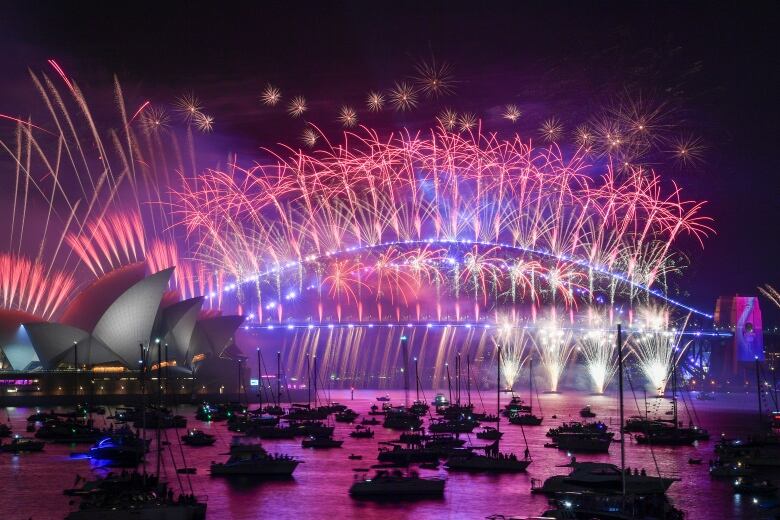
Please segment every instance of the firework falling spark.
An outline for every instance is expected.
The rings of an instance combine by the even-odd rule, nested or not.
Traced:
[[[307,109],[306,99],[302,96],[297,96],[292,99],[288,105],[288,113],[293,117],[300,117]]]
[[[679,362],[690,343],[682,343],[682,333],[674,329],[669,330],[649,330],[635,334],[629,340],[630,348],[636,358],[642,372],[653,390],[659,395],[663,395],[673,368]]]
[[[74,278],[69,274],[58,272],[50,272],[46,266],[15,255],[3,254],[0,257],[0,307],[7,309],[16,309],[49,319],[70,295],[76,284]]]
[[[378,112],[382,110],[385,104],[385,99],[384,95],[380,92],[373,91],[369,93],[366,102],[366,104],[370,112]]]
[[[522,114],[517,105],[511,104],[507,104],[502,115],[503,118],[515,123],[518,121]]]
[[[423,93],[430,98],[434,98],[445,95],[449,95],[454,93],[454,80],[451,66],[445,62],[438,64],[434,59],[429,62],[422,62],[415,66],[416,75],[413,79]]]
[[[447,130],[450,131],[454,130],[457,126],[458,122],[458,113],[450,109],[446,109],[437,116],[437,120],[440,125]]]
[[[539,132],[545,142],[552,143],[558,141],[562,135],[564,129],[562,124],[556,117],[551,117],[543,122],[542,126],[540,127]]]
[[[260,100],[264,105],[273,107],[279,103],[281,99],[281,91],[276,87],[268,83],[260,96]]]
[[[351,107],[347,106],[342,106],[339,111],[338,120],[344,127],[349,128],[354,127],[357,123],[357,114],[355,110]]]
[[[776,307],[780,308],[780,293],[773,286],[769,284],[765,284],[764,286],[759,286],[758,289],[760,293],[772,302]]]
[[[389,92],[390,103],[396,111],[405,111],[410,110],[416,107],[418,102],[417,97],[417,92],[412,85],[406,82],[396,82],[395,86]]]

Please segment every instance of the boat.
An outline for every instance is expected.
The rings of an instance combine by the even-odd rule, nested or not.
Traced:
[[[768,495],[774,495],[779,488],[769,480],[758,480],[747,477],[738,477],[733,484],[733,490],[735,494]]]
[[[279,426],[267,427],[268,426],[255,429],[251,429],[246,432],[246,436],[256,436],[262,439],[291,439],[300,434],[294,427],[283,427]]]
[[[427,414],[430,408],[428,404],[423,401],[419,400],[415,400],[409,408],[410,413],[420,416]]]
[[[493,427],[488,426],[484,426],[481,431],[476,433],[476,438],[484,440],[491,440],[502,439],[503,433]]]
[[[357,497],[380,496],[394,497],[423,496],[443,496],[446,479],[431,477],[421,477],[415,472],[410,472],[405,475],[399,470],[391,472],[379,470],[370,478],[366,475],[356,476],[354,481],[349,490],[349,495]]]
[[[559,433],[553,438],[558,449],[573,453],[608,453],[610,444],[612,443],[613,437],[611,433]]]
[[[701,434],[696,429],[690,428],[674,428],[667,427],[665,428],[651,430],[645,433],[636,435],[635,440],[639,444],[663,445],[668,446],[679,446],[692,445],[696,442],[702,439]]]
[[[387,394],[383,396],[376,397],[376,400],[380,402],[388,402],[391,400],[388,394]]]
[[[748,467],[741,462],[728,463],[721,460],[711,461],[709,465],[709,473],[712,478],[725,478],[746,477],[754,474],[754,470]]]
[[[689,457],[688,462],[690,465],[699,465],[702,463],[702,459],[700,458],[690,458]]]
[[[349,460],[362,460],[364,456],[360,455],[350,454],[348,457]]]
[[[221,463],[211,462],[211,476],[243,475],[256,476],[291,476],[301,461],[284,454],[270,454],[258,443],[243,443],[240,438],[234,438],[231,444],[228,461]]]
[[[446,467],[450,470],[501,472],[524,472],[532,462],[527,444],[524,458],[518,458],[512,453],[501,453],[499,447],[501,434],[492,444],[482,447],[483,455],[469,450],[459,453],[454,453],[447,458]],[[501,374],[501,350],[499,346],[497,356],[497,414],[500,414]],[[500,420],[496,425],[496,432],[500,434]]]
[[[324,423],[320,421],[303,421],[301,422],[294,422],[290,424],[290,429],[294,429],[295,435],[306,436],[332,436],[335,429],[333,426],[328,426]]]
[[[402,407],[398,408],[391,408],[386,411],[383,426],[386,428],[397,430],[412,430],[418,428],[422,425],[422,420],[416,415],[409,412]]]
[[[353,422],[359,415],[358,413],[349,409],[336,413],[334,418],[336,422],[342,422],[349,423]]]
[[[451,433],[471,433],[475,427],[476,427],[480,424],[475,420],[465,416],[461,416],[456,419],[436,419],[432,420],[428,427],[429,431],[433,432],[442,433],[446,432]]]
[[[302,448],[337,448],[341,447],[344,441],[340,440],[336,440],[331,437],[324,437],[310,436],[302,439]]]
[[[587,418],[592,418],[596,417],[596,415],[591,409],[590,405],[587,405],[584,407],[579,411],[580,417]]]
[[[714,393],[705,391],[699,391],[697,394],[697,400],[710,401],[711,401],[715,400],[715,396]]]
[[[600,421],[599,422],[583,423],[579,422],[563,423],[560,427],[551,428],[546,434],[546,436],[554,439],[558,434],[567,433],[604,433],[608,431],[607,425]]]
[[[738,462],[744,465],[754,467],[780,467],[780,436],[774,435],[750,437],[745,440],[739,439],[721,439],[715,447],[715,452],[721,462],[733,463]]]
[[[381,424],[379,420],[374,417],[369,418],[363,418],[361,421],[361,425],[367,426],[370,425],[377,425]]]
[[[360,425],[358,425],[349,435],[354,438],[374,438],[374,431],[370,428],[365,428]]]
[[[531,426],[540,426],[544,418],[537,417],[532,413],[533,399],[533,365],[532,360],[529,360],[529,404],[524,411],[519,411],[509,414],[509,423],[514,425]]]
[[[97,441],[106,434],[100,430],[95,428],[88,424],[73,420],[64,421],[60,419],[49,419],[41,426],[35,434],[36,438],[58,443],[93,443]]]
[[[644,495],[613,493],[578,492],[578,493],[560,493],[549,503],[557,508],[545,511],[540,518],[567,520],[575,519],[606,520],[683,520],[684,516],[683,512],[673,507],[665,495]]]
[[[430,404],[436,408],[446,407],[450,405],[450,403],[448,399],[445,395],[441,393],[437,393],[432,402]]]
[[[507,418],[520,413],[526,413],[531,411],[530,407],[524,404],[524,402],[518,395],[513,395],[510,400],[510,402],[506,404],[501,414]]]
[[[410,447],[404,448],[399,445],[394,444],[392,448],[380,447],[377,457],[378,461],[384,463],[388,463],[398,465],[408,465],[412,463],[437,462],[440,454],[438,450],[429,449],[424,447]]]
[[[212,446],[216,441],[216,437],[214,435],[208,434],[200,430],[195,429],[188,431],[188,434],[181,437],[182,443],[195,447]]]
[[[153,476],[144,476],[134,473],[129,476],[116,477],[111,475],[105,478],[86,482],[81,488],[65,491],[68,495],[80,497],[79,509],[70,513],[64,518],[67,520],[102,520],[108,518],[115,520],[206,520],[206,502],[190,494],[181,494],[176,497],[173,490]]]
[[[38,441],[34,439],[26,438],[17,435],[7,444],[0,444],[0,451],[7,453],[34,452],[39,452],[43,450],[45,443],[42,441]]]
[[[0,424],[0,438],[6,438],[11,436],[12,434],[12,430],[10,426],[5,424]]]
[[[142,461],[144,456],[149,450],[150,440],[143,439],[134,432],[125,426],[101,439],[91,447],[88,453],[89,457],[94,460],[106,461],[110,466],[135,467]]]
[[[568,467],[573,468],[568,475],[558,475],[547,478],[540,486],[535,478],[532,482],[532,492],[536,493],[551,494],[569,492],[621,492],[623,479],[625,477],[627,494],[664,494],[673,483],[680,480],[676,478],[664,478],[647,475],[645,470],[636,471],[632,474],[628,467],[623,473],[619,467],[609,463],[591,462],[578,462],[572,457],[572,462],[567,465],[558,467]]]

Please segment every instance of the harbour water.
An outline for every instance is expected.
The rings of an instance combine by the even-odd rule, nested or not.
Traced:
[[[209,476],[210,461],[223,461],[232,436],[225,423],[202,423],[194,419],[194,406],[179,407],[178,413],[188,416],[188,425],[218,436],[215,446],[198,448],[183,447],[184,463],[177,439],[185,430],[163,430],[163,439],[171,442],[165,449],[162,471],[176,490],[179,479],[187,493],[190,483],[195,494],[208,497],[208,518],[219,519],[330,519],[359,518],[363,520],[392,518],[437,519],[451,518],[480,519],[492,514],[517,515],[538,515],[548,507],[545,496],[530,494],[531,480],[567,472],[567,468],[555,467],[570,462],[567,453],[544,447],[546,430],[565,421],[580,420],[579,409],[589,404],[600,419],[617,432],[617,400],[614,395],[592,396],[580,392],[541,395],[541,408],[533,411],[545,417],[542,426],[522,428],[502,422],[505,433],[500,451],[514,451],[520,458],[525,448],[523,431],[534,460],[526,473],[499,475],[449,472],[445,469],[420,471],[424,475],[448,477],[444,499],[407,501],[394,500],[381,502],[351,499],[347,492],[356,474],[354,468],[367,468],[376,462],[378,442],[397,438],[399,433],[374,425],[375,439],[350,439],[350,424],[336,423],[335,438],[346,440],[342,448],[314,450],[301,448],[300,439],[262,441],[268,452],[283,452],[303,460],[290,480],[225,479]],[[676,507],[684,511],[688,520],[749,519],[767,517],[766,500],[755,503],[752,497],[733,495],[730,480],[711,480],[707,466],[719,435],[745,436],[755,429],[758,422],[754,395],[747,393],[718,394],[715,401],[694,401],[694,421],[710,431],[713,440],[688,447],[643,447],[627,437],[626,466],[681,479],[667,493]],[[88,460],[70,458],[70,452],[87,450],[88,445],[47,444],[43,453],[0,454],[0,508],[3,520],[61,519],[72,506],[62,490],[73,486],[77,476],[90,478],[111,471]],[[354,392],[354,401],[348,391],[333,391],[329,397],[361,413],[361,419],[384,391],[363,390]],[[15,433],[24,433],[26,417],[35,411],[29,408],[9,408],[0,415],[2,421],[10,420]],[[578,460],[608,461],[619,465],[620,445],[614,442],[608,455],[578,455]],[[483,392],[482,398],[472,395],[476,409],[495,413],[495,394]],[[668,400],[654,399],[647,401],[651,412],[663,416],[671,407]],[[644,414],[644,399],[627,398],[626,415]],[[176,474],[171,456],[177,467],[196,467],[197,473],[191,476]],[[404,391],[389,392],[393,404],[403,404]],[[107,426],[107,418],[95,415],[96,426]],[[680,419],[687,424],[689,417],[681,403]],[[689,465],[689,458],[703,458],[702,465]],[[465,436],[476,445],[487,444],[472,435]],[[363,455],[363,460],[348,460],[350,454]],[[154,455],[148,456],[150,470],[154,468]],[[430,391],[425,393],[429,403],[433,397]],[[508,394],[502,394],[502,401],[508,401]]]

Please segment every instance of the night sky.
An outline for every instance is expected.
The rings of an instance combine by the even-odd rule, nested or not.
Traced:
[[[712,2],[700,4],[641,2],[615,4],[603,2],[550,7],[548,3],[534,5],[473,2],[464,7],[452,2],[332,3],[314,6],[303,2],[246,2],[246,7],[208,6],[192,2],[139,2],[74,4],[30,2],[5,3],[0,21],[0,68],[3,72],[0,113],[26,117],[38,101],[26,69],[44,70],[48,58],[55,58],[81,86],[101,114],[111,115],[111,85],[113,73],[121,79],[127,98],[139,104],[148,99],[169,103],[185,91],[195,91],[216,121],[207,151],[218,162],[234,151],[249,161],[263,157],[259,147],[297,141],[304,123],[258,103],[258,95],[267,81],[279,86],[285,95],[304,94],[311,105],[308,119],[337,136],[336,110],[345,103],[362,106],[368,90],[389,88],[412,73],[415,62],[432,57],[452,64],[458,93],[451,97],[426,103],[407,116],[388,111],[378,115],[360,114],[362,123],[380,130],[429,128],[440,109],[447,106],[480,114],[485,129],[534,137],[542,120],[558,116],[569,129],[625,92],[640,92],[675,106],[675,119],[685,131],[702,137],[707,146],[704,165],[683,170],[666,161],[654,166],[667,180],[679,182],[688,198],[710,201],[705,211],[714,218],[718,233],[706,241],[704,251],[691,247],[692,264],[680,285],[686,293],[680,298],[710,311],[718,294],[756,294],[756,286],[765,282],[780,285],[778,226],[779,165],[776,152],[778,111],[777,3],[738,3],[723,8]],[[515,128],[500,118],[505,103],[517,103],[525,115]],[[5,184],[14,175],[3,160],[0,176]],[[0,136],[9,137],[14,125],[0,122]],[[776,323],[768,302],[761,301],[767,318]]]

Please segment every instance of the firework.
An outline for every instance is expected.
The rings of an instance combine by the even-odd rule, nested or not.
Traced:
[[[70,295],[76,284],[74,279],[71,275],[60,272],[50,272],[46,266],[23,257],[3,253],[0,257],[0,307],[7,309],[16,309],[49,319]]]
[[[413,109],[417,106],[417,93],[413,86],[406,82],[397,82],[394,87],[389,93],[390,103],[396,111],[405,111]]]
[[[277,105],[281,99],[281,91],[276,87],[268,83],[260,96],[261,101],[264,105],[273,107]]]
[[[454,93],[454,81],[452,73],[452,67],[445,62],[437,64],[435,60],[431,60],[431,62],[421,62],[415,67],[417,74],[414,79],[420,90],[428,97],[437,97]]]
[[[574,344],[571,331],[562,329],[558,323],[554,320],[550,320],[542,324],[537,331],[536,348],[540,358],[541,364],[546,373],[551,392],[557,392],[559,384],[567,363],[574,350]]]
[[[509,321],[507,321],[499,326],[499,330],[498,337],[494,340],[502,346],[501,369],[502,377],[506,384],[506,389],[511,391],[520,374],[523,366],[528,358],[528,354],[533,343],[533,337],[524,329]]]
[[[447,130],[450,131],[454,130],[457,126],[458,122],[458,114],[454,111],[450,109],[446,109],[437,116],[437,120],[440,125]]]
[[[588,124],[579,125],[575,131],[575,142],[578,146],[584,150],[589,150],[594,142],[594,135],[590,128]]]
[[[522,113],[516,105],[512,104],[506,105],[502,114],[502,117],[514,123],[521,117]]]
[[[563,125],[557,118],[553,117],[544,121],[539,131],[544,141],[551,143],[559,140],[563,133]]]
[[[209,132],[213,130],[213,126],[214,118],[211,116],[200,112],[195,115],[193,120],[195,127],[199,130],[203,132]]]
[[[637,360],[639,367],[653,390],[659,395],[664,394],[671,372],[682,357],[690,342],[682,343],[682,332],[671,328],[670,330],[654,330],[640,331],[629,339],[630,348]]]
[[[147,106],[141,116],[141,122],[142,126],[147,132],[156,133],[168,128],[170,120],[166,112],[163,108],[155,106]]]
[[[288,113],[293,117],[300,117],[307,109],[306,99],[302,96],[297,96],[292,99],[288,105]]]
[[[342,106],[339,111],[338,120],[343,126],[348,128],[353,127],[357,124],[357,115],[356,111],[352,108],[348,106]]]
[[[780,293],[774,287],[769,284],[765,284],[764,286],[759,286],[758,288],[759,292],[772,302],[776,307],[780,308]]]
[[[674,158],[679,164],[687,166],[695,166],[699,164],[703,161],[703,154],[705,147],[701,139],[697,137],[689,136],[684,136],[675,140],[671,153]]]
[[[591,378],[595,394],[603,394],[616,372],[618,367],[618,361],[615,347],[610,334],[602,330],[595,329],[589,331],[580,339],[578,344],[579,350],[582,354],[586,364],[587,371]]]
[[[177,113],[182,117],[185,122],[193,122],[201,112],[203,107],[199,99],[192,93],[187,93],[177,98],[174,107]]]
[[[302,133],[301,140],[306,146],[310,147],[314,147],[316,143],[319,138],[319,134],[314,130],[310,128],[306,128]]]
[[[477,118],[475,114],[471,113],[462,113],[458,118],[457,124],[460,131],[464,132],[472,130],[477,124]]]
[[[379,92],[372,91],[369,94],[366,101],[366,105],[371,112],[378,112],[382,110],[384,106],[385,102],[385,98],[383,94]]]
[[[700,215],[702,204],[684,201],[678,191],[662,197],[660,179],[645,171],[628,171],[619,177],[610,172],[601,177],[589,171],[582,155],[564,160],[556,149],[534,149],[518,139],[506,141],[471,133],[454,134],[442,129],[429,138],[400,136],[385,142],[370,132],[352,137],[355,146],[320,150],[315,157],[299,152],[276,163],[222,171],[208,170],[177,194],[177,206],[188,234],[198,241],[197,260],[235,277],[235,284],[255,287],[255,302],[280,302],[292,287],[301,303],[286,304],[283,311],[321,319],[325,309],[339,306],[341,319],[387,319],[389,310],[396,319],[481,319],[488,313],[519,310],[515,305],[530,306],[532,317],[544,302],[572,309],[580,303],[592,303],[598,294],[609,305],[622,294],[636,305],[666,297],[657,282],[681,269],[673,244],[686,233],[701,241],[710,231],[707,218]],[[554,351],[563,355],[570,353],[571,341]]]

